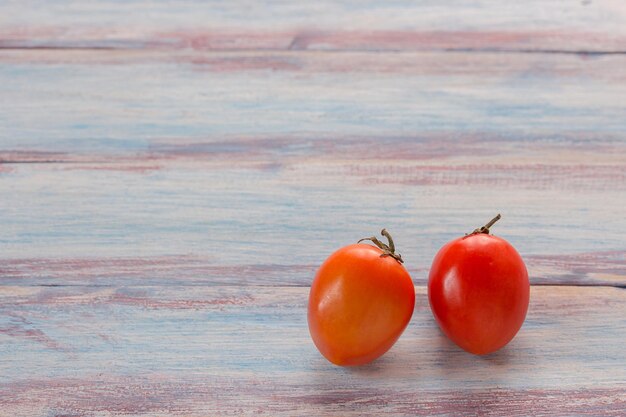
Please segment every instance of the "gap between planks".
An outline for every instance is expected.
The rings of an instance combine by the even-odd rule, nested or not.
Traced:
[[[453,48],[419,48],[415,49],[395,48],[362,48],[324,49],[296,49],[288,47],[286,48],[239,48],[189,49],[193,51],[207,54],[240,53],[274,53],[285,52],[302,54],[321,53],[341,54],[348,53],[379,54],[418,53],[456,53],[479,54],[485,53],[506,54],[544,54],[567,55],[596,56],[613,55],[626,55],[626,50],[606,50],[576,49],[572,50],[562,49],[536,49],[514,48],[469,48],[463,47]],[[0,50],[13,51],[94,51],[101,52],[114,51],[144,51],[148,52],[159,51],[165,53],[177,50],[187,51],[189,48],[175,48],[132,46],[102,46],[40,45],[36,46],[18,45],[0,45]]]

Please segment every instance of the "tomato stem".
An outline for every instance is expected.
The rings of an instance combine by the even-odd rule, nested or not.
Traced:
[[[465,235],[467,236],[477,234],[482,234],[480,233],[489,234],[490,232],[490,227],[494,225],[497,221],[501,219],[501,216],[502,215],[498,214],[486,224],[483,226],[474,230],[474,231],[468,234]]]
[[[360,239],[357,243],[367,240],[371,241],[375,245],[383,251],[381,257],[389,256],[395,259],[400,263],[404,262],[400,254],[395,253],[395,245],[393,240],[390,234],[386,229],[382,229],[381,235],[387,238],[388,244],[382,242],[374,236],[367,238]]]

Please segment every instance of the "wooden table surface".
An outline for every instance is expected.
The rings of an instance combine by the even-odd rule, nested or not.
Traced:
[[[0,416],[52,416],[377,415],[626,415],[626,4],[623,0],[437,1],[185,1],[145,0],[1,1],[0,9]],[[396,345],[381,359],[359,368],[336,368],[321,357],[309,337],[306,319],[308,288],[318,266],[334,250],[384,228],[390,229],[416,285],[416,309],[411,323]],[[429,309],[425,286],[431,259],[442,244],[484,223],[499,211],[504,216],[492,231],[510,241],[526,260],[532,284],[529,314],[518,336],[504,350],[481,358],[462,352],[439,332]]]

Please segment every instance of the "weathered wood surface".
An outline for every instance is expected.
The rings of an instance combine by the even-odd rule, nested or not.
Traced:
[[[626,291],[607,287],[533,287],[528,318],[517,338],[501,352],[480,358],[461,352],[440,333],[432,319],[424,287],[417,287],[417,303],[414,317],[402,338],[386,356],[368,366],[346,370],[329,364],[311,344],[306,323],[307,288],[279,287],[179,287],[153,286],[131,287],[27,287],[5,286],[0,297],[1,367],[4,382],[0,387],[0,410],[6,415],[154,415],[193,416],[222,414],[315,415],[430,415],[466,413],[484,415],[622,415],[626,405],[626,354],[622,346],[626,335]]]
[[[0,4],[0,48],[146,48],[230,50],[234,49],[361,50],[449,49],[468,50],[511,50],[557,52],[624,52],[626,47],[626,13],[622,0],[601,0],[573,2],[565,0],[534,0],[522,2],[507,1],[471,0],[407,2],[340,1],[290,2],[268,0],[249,2],[197,1],[172,2],[161,0],[123,2],[114,0],[80,1],[56,1],[51,4],[31,0],[5,1]]]
[[[38,283],[87,283],[105,276],[129,284],[149,276],[164,283],[183,279],[204,284],[307,285],[319,261],[338,247],[386,227],[393,232],[416,282],[423,284],[434,252],[446,241],[476,227],[500,210],[505,218],[493,230],[510,240],[527,259],[533,283],[625,285],[626,193],[626,57],[614,56],[587,59],[568,55],[428,53],[386,54],[281,53],[175,54],[146,51],[6,51],[0,54],[3,128],[0,171],[0,190],[7,198],[0,200],[5,280],[36,279]]]
[[[0,2],[0,416],[420,415],[623,415],[626,408],[626,215],[626,8],[621,1],[435,2],[374,4],[369,2],[129,2],[93,1]],[[336,368],[326,363],[309,340],[305,314],[307,288],[319,263],[335,249],[384,228],[391,230],[417,286],[417,307],[412,323],[394,348],[374,365],[356,369]],[[498,211],[505,217],[492,230],[513,243],[526,260],[533,285],[528,320],[512,345],[482,359],[460,352],[439,333],[431,317],[424,289],[431,259],[442,244],[490,219]]]

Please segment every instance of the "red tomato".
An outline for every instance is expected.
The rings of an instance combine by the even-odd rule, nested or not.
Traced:
[[[344,247],[335,252],[322,264],[311,286],[308,308],[308,323],[311,336],[315,344],[324,357],[334,364],[345,366],[366,364],[381,356],[391,348],[406,327],[412,315],[415,301],[415,290],[410,276],[401,263],[401,257],[395,254],[392,240],[386,245],[373,238],[369,238],[380,247],[363,244],[355,244]],[[390,237],[383,229],[383,235]]]
[[[527,271],[524,262],[513,246],[503,239],[489,234],[489,227],[499,219],[500,215],[482,228],[475,230],[472,234],[453,240],[442,247],[435,257],[430,272],[428,287],[429,302],[434,316],[441,329],[449,338],[466,351],[479,355],[491,353],[503,347],[517,334],[523,323],[528,309],[530,288]]]

